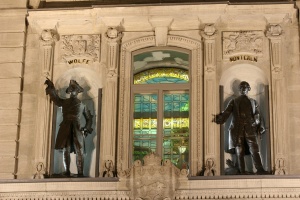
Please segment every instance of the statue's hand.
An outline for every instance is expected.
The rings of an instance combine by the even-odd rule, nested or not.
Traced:
[[[224,122],[224,120],[221,114],[217,114],[219,115],[213,115],[214,117],[213,122],[217,123],[218,124],[223,124]]]
[[[84,136],[85,137],[92,132],[89,131],[89,130],[84,127],[83,127],[80,129]]]
[[[52,81],[47,78],[47,80],[43,83],[48,86],[47,87],[45,90],[46,90],[46,94],[48,95],[50,91],[54,88],[54,85]]]
[[[266,130],[264,127],[260,127],[259,129],[259,133],[262,134],[264,134]]]

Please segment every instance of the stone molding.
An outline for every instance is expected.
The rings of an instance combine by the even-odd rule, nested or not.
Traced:
[[[119,116],[118,139],[117,144],[118,148],[117,159],[118,163],[117,170],[121,171],[129,167],[129,143],[130,129],[129,125],[130,113],[130,91],[131,81],[130,83],[131,71],[131,53],[136,50],[149,47],[153,47],[156,45],[155,36],[144,37],[135,39],[122,44],[121,49],[120,71],[119,104]],[[202,81],[201,77],[203,72],[202,67],[201,42],[193,39],[175,35],[169,35],[167,41],[167,46],[184,48],[190,50],[192,59],[191,62],[191,78],[195,80],[191,82],[191,93],[193,93],[191,100],[191,106],[193,106],[193,110],[198,110],[192,113],[191,123],[198,125],[191,127],[191,132],[195,134],[191,137],[198,138],[191,141],[191,147],[198,150],[191,155],[193,161],[190,166],[193,174],[196,175],[196,172],[202,169],[202,128],[203,124],[202,119]]]
[[[212,178],[187,180],[186,173],[179,173],[178,169],[168,163],[164,163],[161,165],[152,165],[144,166],[139,162],[130,168],[130,172],[127,177],[122,177],[119,181],[110,182],[99,179],[99,181],[92,181],[76,179],[69,181],[68,179],[51,182],[46,180],[26,182],[8,181],[0,182],[0,200],[7,200],[16,199],[21,200],[32,199],[39,200],[52,199],[61,200],[65,199],[74,200],[80,200],[84,199],[88,200],[95,199],[119,200],[140,199],[153,199],[153,197],[162,197],[158,199],[238,199],[254,199],[258,200],[267,199],[300,199],[300,178],[293,176],[282,178],[284,176],[256,176],[251,178],[241,179],[239,175],[235,179],[232,175],[230,179],[218,179]],[[166,193],[159,189],[152,189],[162,185],[157,182],[164,184]],[[164,178],[170,176],[168,180]],[[151,173],[155,175],[148,175]]]

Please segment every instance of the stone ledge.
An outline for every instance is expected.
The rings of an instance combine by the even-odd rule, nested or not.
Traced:
[[[279,199],[286,198],[295,199],[300,198],[300,180],[299,176],[255,176],[240,177],[236,176],[234,177],[212,177],[214,178],[193,177],[175,189],[175,199],[233,199]],[[100,199],[131,199],[133,188],[120,187],[120,183],[117,178],[81,178],[77,179],[51,179],[29,180],[0,180],[0,199],[6,200],[11,198],[20,199],[25,199],[29,197],[36,199],[44,199],[50,197],[56,197],[57,199],[70,198],[73,200],[82,198],[89,199],[95,198]]]

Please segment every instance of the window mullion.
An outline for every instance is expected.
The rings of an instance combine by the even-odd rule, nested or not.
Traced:
[[[158,98],[157,121],[157,155],[158,153],[161,157],[162,156],[162,152],[163,136],[163,90],[159,89],[158,92]]]

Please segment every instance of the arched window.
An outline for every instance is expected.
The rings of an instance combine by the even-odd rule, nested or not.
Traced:
[[[189,117],[190,113],[189,76],[189,55],[187,51],[176,49],[151,49],[148,51],[140,52],[136,52],[133,57],[132,104],[132,150],[132,160],[141,160],[147,154],[151,152],[155,152],[160,155],[164,159],[169,159],[179,168],[187,168],[189,160]]]

